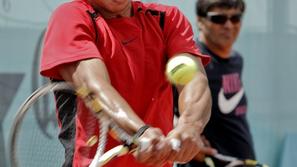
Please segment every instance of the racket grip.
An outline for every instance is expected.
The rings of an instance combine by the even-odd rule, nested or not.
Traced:
[[[145,138],[144,138],[139,141],[139,145],[138,146],[140,151],[142,151],[146,149],[151,145],[151,141],[149,139]]]
[[[180,150],[181,143],[180,140],[174,138],[170,140],[170,143],[173,150],[178,151]],[[147,139],[142,139],[139,143],[140,151],[142,151],[146,149],[151,145],[151,141]]]
[[[181,141],[175,138],[174,138],[170,140],[170,144],[171,144],[173,150],[178,151],[180,150],[181,145]]]

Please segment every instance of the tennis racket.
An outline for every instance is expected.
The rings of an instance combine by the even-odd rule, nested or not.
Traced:
[[[225,166],[223,167],[269,167],[268,165],[259,163],[258,161],[249,159],[241,159],[234,157],[221,154],[215,154],[214,156],[210,157],[206,157],[204,161],[210,167],[216,167],[214,161],[214,160],[218,160],[219,161],[224,162]]]
[[[91,137],[88,142],[88,145],[92,146],[98,142],[97,150],[95,156],[90,165],[90,167],[98,167],[103,165],[107,163],[112,159],[119,156],[135,151],[137,149],[144,149],[148,147],[150,143],[149,141],[144,139],[140,141],[139,139],[132,136],[127,133],[114,122],[108,115],[108,113],[113,112],[106,105],[97,99],[95,99],[91,96],[89,91],[85,88],[80,88],[75,90],[71,84],[64,82],[52,82],[41,87],[31,94],[24,102],[20,107],[17,113],[12,126],[11,130],[10,141],[10,161],[12,167],[35,166],[41,166],[39,165],[34,165],[30,164],[25,166],[20,160],[25,158],[21,158],[18,156],[25,153],[21,153],[20,140],[22,141],[20,138],[22,131],[23,122],[27,115],[29,115],[30,108],[40,99],[50,93],[57,91],[65,91],[71,93],[75,93],[78,97],[82,98],[88,108],[90,108],[97,117],[100,125],[100,135]],[[114,138],[124,143],[104,153],[105,146],[107,141],[107,136],[108,132]],[[171,141],[173,149],[178,149],[180,144],[178,140]],[[56,165],[50,164],[51,167]],[[35,155],[37,157],[41,155]],[[43,163],[42,166],[46,166]]]

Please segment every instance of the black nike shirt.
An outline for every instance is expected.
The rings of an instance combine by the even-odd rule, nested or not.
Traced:
[[[212,101],[213,101],[211,118],[206,127],[203,133],[209,141],[213,147],[217,149],[219,153],[237,157],[255,159],[252,139],[246,116],[247,108],[247,100],[241,79],[243,64],[243,59],[239,53],[235,51],[232,52],[230,57],[226,59],[222,59],[212,52],[201,42],[196,42],[202,53],[212,56],[211,62],[206,67],[206,71],[208,78],[212,96]]]

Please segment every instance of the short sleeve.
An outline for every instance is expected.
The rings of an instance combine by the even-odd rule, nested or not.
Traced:
[[[166,42],[166,48],[168,56],[171,57],[176,54],[181,53],[189,53],[196,56],[201,58],[203,65],[205,65],[210,61],[210,57],[206,55],[203,55],[195,44],[193,31],[191,25],[185,16],[175,7],[170,7],[166,12],[164,31],[164,35]]]
[[[95,30],[90,16],[88,15],[86,6],[81,4],[65,3],[56,9],[52,15],[49,21],[48,27],[45,35],[44,44],[40,65],[40,73],[44,76],[57,79],[62,79],[58,71],[58,67],[64,64],[73,62],[85,59],[94,58],[101,58],[100,54],[96,46],[95,41]]]

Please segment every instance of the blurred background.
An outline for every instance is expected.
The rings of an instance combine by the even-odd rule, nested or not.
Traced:
[[[242,31],[236,45],[236,49],[242,53],[245,63],[243,79],[249,102],[248,115],[252,132],[257,156],[259,161],[267,163],[272,167],[294,167],[297,163],[297,88],[297,64],[297,0],[246,0],[247,8]],[[9,166],[9,150],[8,146],[9,130],[15,114],[21,103],[28,97],[30,93],[44,82],[38,75],[39,56],[43,32],[46,27],[50,14],[59,4],[68,0],[0,0],[0,118],[0,167]],[[29,121],[36,121],[44,139],[52,138],[54,143],[43,143],[41,137],[30,142],[28,147],[34,149],[33,145],[39,142],[43,145],[52,146],[58,145],[56,135],[57,126],[55,122],[55,115],[41,108],[47,108],[41,103],[29,117]],[[158,2],[178,6],[190,20],[196,35],[198,34],[196,27],[194,5],[196,0],[148,0],[145,2]],[[54,153],[49,157],[59,163],[62,159],[62,154]],[[27,136],[32,129],[28,128]],[[33,158],[27,156],[23,158]]]

